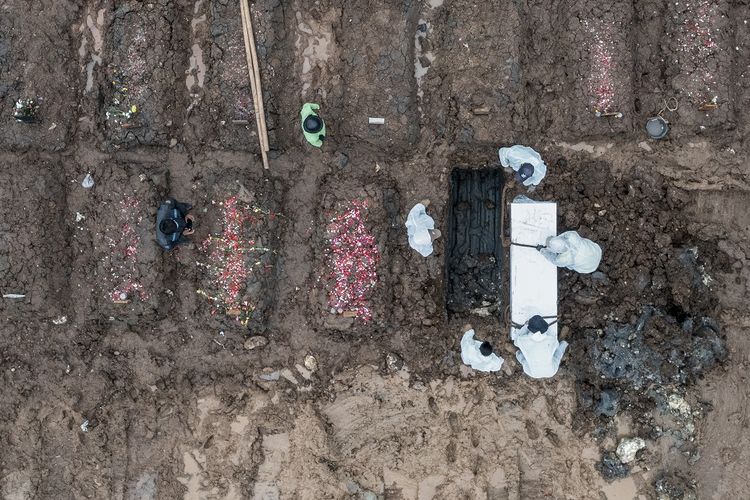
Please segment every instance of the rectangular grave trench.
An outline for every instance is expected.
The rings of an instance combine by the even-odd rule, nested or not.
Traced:
[[[448,224],[448,233],[445,241],[446,249],[446,307],[450,315],[468,313],[475,309],[495,306],[502,300],[503,280],[503,253],[501,223],[502,192],[504,181],[502,169],[480,169],[454,168],[451,178]]]

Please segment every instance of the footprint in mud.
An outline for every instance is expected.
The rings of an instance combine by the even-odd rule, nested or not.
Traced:
[[[525,422],[525,426],[529,439],[534,440],[538,439],[540,435],[540,433],[533,421],[527,420]]]

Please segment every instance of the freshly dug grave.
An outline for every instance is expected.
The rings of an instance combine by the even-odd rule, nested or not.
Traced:
[[[560,318],[564,326],[560,335],[571,343],[567,365],[575,375],[580,404],[575,422],[579,431],[611,432],[606,419],[626,413],[633,417],[639,430],[655,438],[663,432],[650,413],[654,409],[663,414],[670,412],[669,399],[683,396],[690,385],[728,357],[724,336],[716,320],[720,312],[711,274],[731,267],[731,258],[718,249],[718,242],[691,232],[684,214],[689,202],[688,194],[669,186],[662,176],[645,166],[638,166],[616,178],[606,162],[569,160],[561,157],[553,161],[550,176],[531,196],[536,199],[558,201],[558,232],[574,230],[600,244],[604,254],[599,269],[591,274],[579,274],[563,269],[559,272]]]

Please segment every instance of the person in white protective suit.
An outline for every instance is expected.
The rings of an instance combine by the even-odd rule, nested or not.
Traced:
[[[498,152],[499,158],[502,166],[506,168],[510,168],[515,171],[517,180],[527,187],[538,185],[545,176],[548,168],[542,159],[540,154],[530,147],[518,145],[510,147],[500,148]]]
[[[461,341],[461,356],[463,363],[470,366],[476,370],[486,372],[494,372],[500,370],[504,361],[502,358],[493,353],[491,343],[479,341],[474,339],[475,332],[471,326],[467,324],[466,329]]]
[[[577,272],[585,274],[594,272],[599,265],[602,255],[601,247],[596,243],[588,239],[582,237],[575,231],[568,231],[556,236],[547,239],[546,247],[540,249],[540,252],[551,262],[559,267],[564,267]]]
[[[433,250],[433,241],[438,238],[441,234],[439,230],[435,228],[434,219],[426,214],[426,206],[430,202],[426,200],[422,203],[417,203],[409,212],[406,222],[408,240],[410,247],[419,252],[422,256],[426,257],[432,254]]]
[[[525,373],[532,378],[551,378],[557,373],[562,358],[568,345],[565,341],[559,342],[556,335],[549,330],[549,324],[540,316],[533,316],[513,337],[514,345],[520,349],[516,354],[516,358],[522,366]]]

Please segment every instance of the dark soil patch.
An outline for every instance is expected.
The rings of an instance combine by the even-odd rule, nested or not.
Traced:
[[[519,60],[522,35],[518,10],[511,2],[486,4],[470,3],[464,4],[451,2],[444,5],[417,33],[417,49],[420,56],[419,63],[426,72],[423,78],[421,106],[425,114],[425,131],[463,142],[492,142],[508,140],[518,128],[523,127],[523,90]],[[475,110],[486,110],[486,114],[476,114]]]
[[[335,106],[339,115],[344,117],[338,135],[388,148],[396,152],[404,152],[418,140],[419,126],[416,104],[413,53],[413,39],[417,23],[417,2],[409,1],[397,4],[379,0],[375,2],[346,2],[341,17],[343,21],[337,34],[343,45],[358,48],[345,54],[341,70],[346,82],[342,89],[343,93]],[[385,117],[385,125],[368,125],[368,117]]]
[[[534,194],[533,198],[558,201],[559,210],[558,231],[575,230],[601,244],[604,256],[597,272],[585,275],[560,270],[560,316],[571,329],[571,366],[576,374],[583,409],[590,415],[616,413],[618,407],[651,408],[658,397],[647,388],[680,388],[692,383],[707,370],[724,359],[726,353],[719,327],[709,319],[717,314],[717,296],[712,286],[712,273],[731,264],[729,257],[720,251],[716,241],[705,241],[687,231],[687,221],[682,213],[689,200],[684,192],[670,187],[661,176],[646,168],[636,167],[619,178],[614,177],[606,163],[570,161],[561,158],[554,164],[550,175]]]
[[[58,208],[66,205],[65,187],[55,174],[64,168],[59,161],[41,158],[35,155],[20,158],[5,156],[0,157],[0,278],[2,294],[20,294],[26,297],[17,299],[7,298],[0,300],[0,310],[7,316],[23,316],[34,311],[44,316],[58,314],[67,302],[68,286],[67,277],[71,269],[71,253],[67,245],[69,221],[65,220],[65,211]]]
[[[176,75],[185,75],[188,52],[180,48],[185,46],[186,27],[179,8],[171,2],[161,2],[148,3],[131,1],[122,3],[114,12],[107,43],[111,57],[106,68],[106,80],[100,82],[102,99],[101,118],[106,124],[109,141],[117,145],[167,145],[182,121],[185,89]],[[132,116],[121,116],[130,112]]]
[[[157,319],[165,316],[168,311],[160,307],[167,286],[162,275],[174,267],[169,258],[165,258],[155,239],[155,213],[165,193],[167,177],[164,170],[150,171],[138,166],[118,164],[102,165],[93,175],[98,183],[88,193],[86,208],[81,213],[85,218],[77,224],[82,228],[75,233],[74,249],[90,248],[90,261],[86,263],[79,261],[76,280],[91,290],[91,314],[97,318],[117,317],[134,323],[147,319]],[[78,185],[73,188],[84,190]]]
[[[502,245],[501,220],[503,177],[503,171],[498,169],[467,170],[463,169],[455,169],[451,176],[451,201],[449,207],[448,232],[446,239],[446,294],[446,306],[450,313],[464,313],[476,308],[498,305],[502,298],[503,284],[503,258],[504,250]]]
[[[32,147],[44,150],[60,150],[65,148],[74,127],[77,114],[76,91],[77,86],[76,65],[60,63],[70,59],[73,43],[70,26],[78,19],[79,5],[75,2],[46,0],[33,2],[11,1],[3,3],[3,14],[0,18],[0,147],[12,149],[26,149]],[[38,123],[32,124],[17,123],[13,118],[13,108],[18,98],[34,98],[39,102]],[[23,15],[31,11],[35,15]]]

